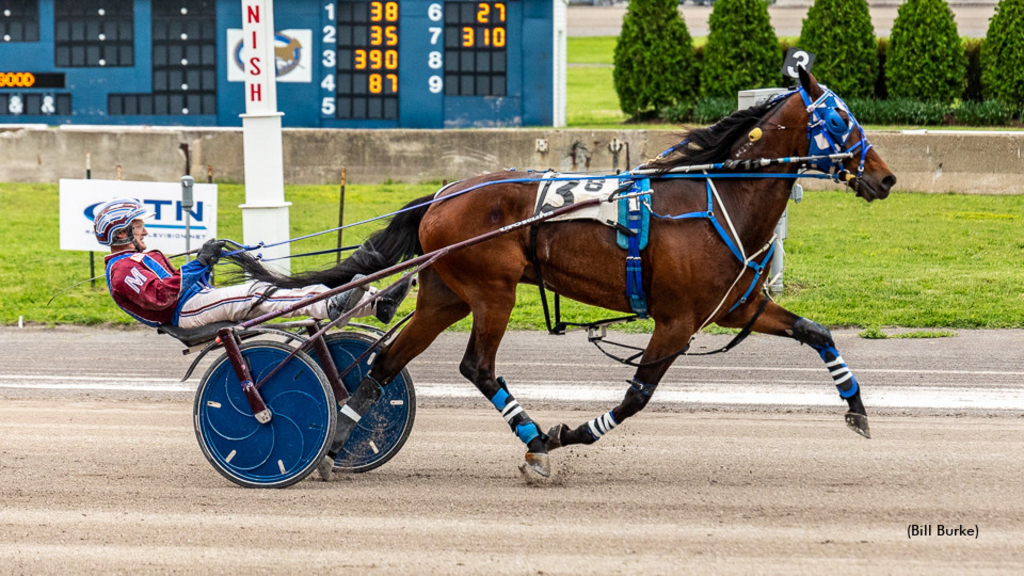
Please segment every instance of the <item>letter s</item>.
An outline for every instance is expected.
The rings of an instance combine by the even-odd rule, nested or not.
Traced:
[[[261,74],[261,70],[259,66],[260,62],[260,57],[254,57],[250,59],[250,75],[257,76]]]

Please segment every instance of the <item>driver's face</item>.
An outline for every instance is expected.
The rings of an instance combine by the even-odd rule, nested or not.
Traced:
[[[142,251],[146,249],[146,245],[143,238],[148,235],[148,231],[146,230],[144,222],[140,219],[132,220],[131,230]]]

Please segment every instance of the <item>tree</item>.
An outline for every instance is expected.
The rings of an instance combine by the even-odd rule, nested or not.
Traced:
[[[886,64],[886,83],[889,97],[904,97],[924,101],[932,100],[948,104],[961,97],[966,85],[967,60],[952,12],[945,0],[907,0],[899,9],[891,33]]]
[[[683,102],[692,102],[696,96],[697,70],[691,36],[677,9],[678,0],[631,0],[614,52],[614,83],[622,111],[633,117],[649,115],[664,107]]]
[[[782,59],[778,41],[770,22],[765,2],[761,0],[717,0],[709,19],[709,36],[704,51],[704,59],[701,72],[701,95],[715,97],[735,97],[739,90],[776,86],[780,84]]]
[[[879,68],[877,50],[877,43],[866,0],[815,0],[803,22],[798,47],[816,55],[813,71],[816,78],[845,98],[864,98],[872,96]]]
[[[985,98],[1001,100],[1005,104],[1018,111],[1024,108],[1024,0],[1000,0],[990,24],[985,40],[981,48],[982,85]]]

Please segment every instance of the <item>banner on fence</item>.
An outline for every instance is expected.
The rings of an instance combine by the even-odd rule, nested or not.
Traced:
[[[181,183],[174,183],[81,179],[60,179],[60,250],[108,252],[109,248],[98,243],[94,234],[95,211],[107,201],[120,198],[134,198],[143,203],[156,216],[146,221],[147,234],[145,241],[148,249],[157,249],[169,255],[186,251],[186,215],[182,205]],[[217,234],[217,184],[197,184],[193,188],[194,205],[190,211],[190,247],[194,249]]]

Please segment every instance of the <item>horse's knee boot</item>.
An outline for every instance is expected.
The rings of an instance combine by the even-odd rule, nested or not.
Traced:
[[[634,378],[627,382],[631,385],[627,390],[623,400],[617,408],[611,411],[616,421],[620,422],[634,415],[644,409],[654,392],[658,384],[646,384]]]
[[[547,436],[541,432],[536,424],[526,413],[515,398],[508,392],[505,380],[501,376],[497,380],[500,386],[499,390],[489,399],[509,425],[512,431],[527,447],[530,452],[546,452],[545,444],[547,440]]]
[[[370,376],[366,376],[344,406],[341,409],[338,417],[334,440],[329,455],[333,457],[341,450],[355,426],[381,396],[383,392],[383,387],[379,382]]]
[[[802,343],[807,344],[817,349],[824,347],[834,346],[834,342],[831,334],[829,330],[817,323],[802,317],[797,319],[792,328],[792,337]]]

